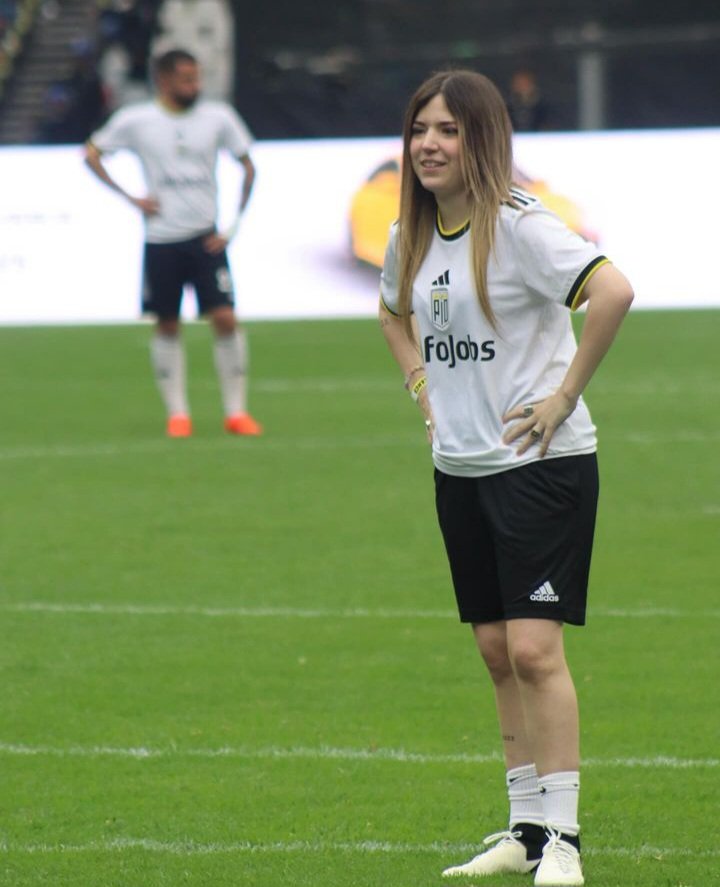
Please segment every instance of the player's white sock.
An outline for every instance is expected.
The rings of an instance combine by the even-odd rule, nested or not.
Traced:
[[[554,829],[568,835],[578,836],[580,828],[578,822],[578,808],[580,779],[578,771],[567,771],[550,774],[539,778],[538,782],[546,824]]]
[[[214,341],[214,357],[219,380],[225,417],[247,412],[246,378],[247,364],[247,344],[244,330],[239,329],[228,336],[217,336]]]
[[[545,819],[535,764],[530,764],[508,770],[506,776],[506,781],[510,806],[510,822],[511,826],[518,823],[528,823],[543,826]]]
[[[176,415],[180,414],[189,415],[189,407],[186,390],[186,372],[184,348],[179,336],[171,336],[155,333],[151,340],[151,357],[155,377],[158,388],[169,415]]]

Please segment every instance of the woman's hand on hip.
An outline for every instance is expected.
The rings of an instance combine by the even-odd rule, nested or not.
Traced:
[[[556,429],[573,413],[577,405],[577,401],[558,389],[554,394],[538,402],[516,406],[502,417],[504,423],[514,422],[503,434],[503,442],[508,444],[521,440],[516,452],[521,456],[533,446],[539,446],[539,456],[544,458]]]

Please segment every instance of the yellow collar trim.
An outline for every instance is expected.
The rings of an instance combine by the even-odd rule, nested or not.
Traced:
[[[439,209],[437,211],[437,225],[440,233],[445,236],[453,236],[464,230],[469,224],[469,218],[463,222],[463,223],[452,229],[445,229],[442,222]]]

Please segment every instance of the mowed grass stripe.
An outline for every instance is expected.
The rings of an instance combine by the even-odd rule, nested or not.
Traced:
[[[161,748],[139,747],[71,746],[67,747],[35,746],[0,742],[0,754],[8,756],[35,756],[95,758],[113,757],[146,760],[163,758],[254,759],[296,759],[389,762],[436,765],[455,764],[473,765],[503,762],[500,753],[476,754],[432,754],[396,749],[335,748],[326,746],[313,747],[288,747],[241,748],[233,747],[180,749],[176,747]],[[615,757],[609,758],[591,757],[583,759],[583,766],[637,769],[715,769],[720,767],[720,758],[695,759],[664,756],[649,757]]]
[[[138,839],[126,838],[75,844],[22,844],[6,843],[0,844],[0,853],[16,853],[33,855],[50,854],[77,854],[103,852],[120,853],[131,850],[138,850],[182,856],[193,856],[235,854],[319,854],[336,853],[401,855],[422,854],[468,854],[477,852],[479,844],[434,842],[426,844],[416,844],[370,841],[348,842],[323,842],[301,841],[258,843],[242,841],[225,843],[202,843],[190,841],[167,842],[145,838]],[[676,857],[687,857],[713,859],[720,856],[720,849],[694,850],[682,847],[658,847],[647,845],[635,847],[595,847],[583,845],[583,857],[602,856],[642,859]]]

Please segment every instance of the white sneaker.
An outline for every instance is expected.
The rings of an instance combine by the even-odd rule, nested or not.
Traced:
[[[521,836],[521,832],[506,831],[491,835],[484,839],[484,845],[496,845],[476,856],[467,863],[447,868],[442,873],[443,877],[460,876],[479,876],[506,873],[529,873],[538,865],[538,860],[528,860],[525,846],[517,838]]]
[[[543,849],[543,854],[535,876],[535,887],[581,887],[585,883],[582,871],[579,852],[574,846],[563,840],[558,832],[552,831],[548,842]]]

